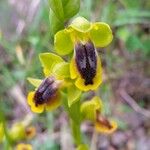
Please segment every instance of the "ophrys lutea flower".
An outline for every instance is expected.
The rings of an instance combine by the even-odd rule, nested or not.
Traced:
[[[79,18],[74,19],[72,23],[65,29],[58,32],[55,36],[54,44],[56,52],[61,55],[67,55],[72,53],[73,51],[73,56],[71,60],[70,67],[70,74],[72,79],[76,79],[75,84],[79,89],[84,91],[93,90],[97,89],[100,84],[101,84],[102,80],[102,70],[101,63],[100,59],[96,50],[96,47],[104,47],[108,45],[112,40],[112,32],[110,28],[106,23],[100,22],[92,23],[88,22],[85,18],[81,17],[77,17]]]
[[[80,106],[80,110],[82,115],[83,120],[88,120],[92,122],[93,122],[96,131],[102,133],[110,133],[114,132],[117,128],[117,123],[115,121],[111,120],[109,120],[106,116],[105,118],[102,114],[103,105],[101,99],[98,97],[96,96],[94,97],[90,100],[82,103],[81,108]]]
[[[28,103],[31,107],[31,109],[33,112],[40,113],[44,111],[45,110],[52,110],[56,108],[60,105],[61,101],[60,97],[59,88],[61,83],[62,82],[57,80],[52,76],[48,76],[50,77],[47,77],[42,81],[41,82],[35,91],[30,92],[28,95]]]
[[[40,57],[40,61],[42,65],[45,77],[45,79],[41,80],[32,78],[28,78],[28,81],[33,85],[37,88],[36,89],[28,94],[28,103],[31,107],[31,110],[34,112],[40,113],[46,110],[50,111],[53,110],[59,106],[60,106],[62,99],[61,93],[64,88],[66,89],[68,95],[67,97],[68,101],[68,105],[70,106],[78,100],[78,98],[81,94],[81,91],[77,88],[74,85],[70,79],[69,64],[70,63],[65,62],[61,57],[52,53],[42,53],[38,56]]]

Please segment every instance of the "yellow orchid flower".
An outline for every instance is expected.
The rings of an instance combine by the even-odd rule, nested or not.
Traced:
[[[76,79],[75,84],[79,89],[85,91],[92,90],[96,90],[101,83],[102,81],[102,71],[101,62],[95,47],[104,47],[108,45],[112,40],[113,36],[112,37],[112,32],[108,24],[101,22],[92,23],[88,22],[85,18],[81,17],[77,17],[67,28],[56,33],[55,37],[54,42],[55,51],[59,54],[61,55],[65,55],[70,54],[73,50],[73,56],[71,60],[70,67],[70,74],[72,79]]]
[[[82,104],[80,108],[81,113],[84,120],[89,120],[93,122],[95,127],[96,131],[102,133],[110,133],[114,132],[117,128],[117,123],[114,121],[113,120],[109,121],[106,117],[102,116],[101,112],[103,108],[103,104],[101,99],[97,96],[94,97],[90,100],[83,103]]]
[[[50,111],[51,110],[52,110],[58,107],[61,103],[61,101],[59,89],[60,85],[60,81],[56,80],[53,76],[48,76],[50,77],[47,77],[42,81],[41,82],[37,89],[34,91],[29,92],[27,99],[27,101],[30,106],[32,111],[38,113],[42,113],[45,109]]]

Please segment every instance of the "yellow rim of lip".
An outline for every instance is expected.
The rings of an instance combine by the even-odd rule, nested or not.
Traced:
[[[92,90],[96,90],[98,87],[102,82],[102,68],[100,59],[97,54],[97,64],[96,75],[93,79],[93,83],[95,84],[91,85],[86,85],[84,84],[84,80],[81,76],[78,70],[77,69],[75,61],[75,58],[73,57],[70,63],[70,74],[72,79],[76,79],[75,84],[79,89],[85,91]]]
[[[31,91],[33,92],[29,92],[27,100],[28,98],[28,101],[27,101],[30,106],[32,111],[36,113],[42,113],[46,108],[47,111],[51,111],[55,109],[59,106],[60,106],[61,102],[60,95],[58,92],[56,97],[53,98],[55,99],[51,99],[49,103],[41,104],[37,106],[35,106],[34,99],[34,97],[35,91]]]
[[[97,132],[109,134],[113,133],[117,128],[117,123],[114,121],[112,120],[110,121],[111,127],[110,129],[105,125],[97,121],[95,123],[95,129]]]

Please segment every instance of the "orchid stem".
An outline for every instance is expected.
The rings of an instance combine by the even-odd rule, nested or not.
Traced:
[[[74,140],[75,143],[78,147],[81,143],[82,145],[82,136],[80,128],[80,124],[78,124],[71,119],[71,125],[72,133]]]

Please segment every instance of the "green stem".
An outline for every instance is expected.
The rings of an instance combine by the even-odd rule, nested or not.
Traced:
[[[78,146],[83,143],[82,134],[80,129],[81,121],[80,107],[81,103],[80,105],[80,100],[79,100],[75,103],[71,105],[71,107],[68,106],[67,94],[63,93],[63,105],[69,116],[70,117],[70,121],[72,133],[74,140],[75,144]]]
[[[80,124],[76,124],[71,118],[71,125],[72,133],[74,140],[75,144],[78,146],[83,143],[82,140],[82,134],[80,128]]]

